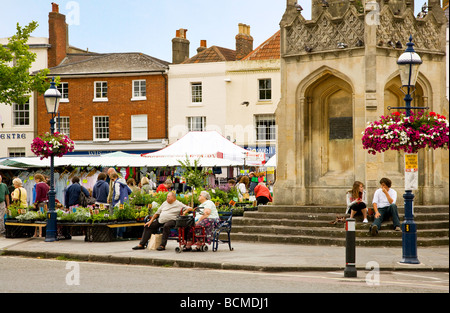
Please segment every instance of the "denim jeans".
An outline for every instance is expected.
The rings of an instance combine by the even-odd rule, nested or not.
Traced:
[[[6,234],[5,233],[5,219],[4,219],[6,212],[6,202],[2,201],[4,202],[0,202],[0,235]]]
[[[380,217],[375,219],[372,225],[378,226],[377,227],[377,229],[380,230],[382,221],[389,216],[392,216],[394,228],[398,226],[400,227],[400,221],[397,206],[394,204],[389,205],[391,206],[380,208],[378,208],[378,212],[379,212],[381,216]]]

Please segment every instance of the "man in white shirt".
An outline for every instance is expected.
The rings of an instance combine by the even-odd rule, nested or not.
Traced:
[[[139,244],[131,249],[136,250],[144,249],[152,235],[157,233],[160,227],[163,227],[162,241],[160,247],[157,248],[158,252],[164,250],[167,243],[168,238],[170,234],[170,229],[175,227],[177,217],[180,215],[181,209],[185,209],[190,208],[184,204],[176,199],[176,195],[172,192],[169,192],[167,196],[166,201],[162,203],[160,207],[152,217],[150,221],[145,224],[143,233],[142,238]]]
[[[380,181],[380,188],[375,192],[373,200],[373,206],[375,214],[375,219],[373,223],[370,228],[370,232],[373,236],[377,235],[383,221],[387,216],[392,216],[394,229],[396,231],[401,231],[400,222],[398,211],[396,204],[397,196],[397,192],[391,188],[392,183],[390,179],[386,178],[382,178]]]

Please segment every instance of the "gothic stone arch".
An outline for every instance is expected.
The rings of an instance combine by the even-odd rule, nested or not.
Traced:
[[[327,67],[322,67],[304,79],[297,89],[298,106],[300,106],[299,115],[303,122],[303,133],[304,185],[306,193],[307,203],[326,203],[333,192],[339,197],[343,197],[345,186],[351,186],[355,178],[355,141],[354,126],[354,92],[350,80],[341,73]]]

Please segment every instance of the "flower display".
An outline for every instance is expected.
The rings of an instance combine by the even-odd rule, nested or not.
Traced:
[[[373,154],[390,150],[403,151],[406,153],[416,153],[423,148],[429,148],[434,149],[441,148],[448,149],[449,139],[449,122],[447,118],[434,112],[426,113],[422,110],[416,112],[412,112],[410,117],[406,117],[406,113],[395,112],[387,116],[382,116],[380,120],[368,123],[368,125],[363,133],[362,141],[364,149],[368,150],[369,153]]]
[[[49,157],[54,156],[61,157],[68,153],[73,151],[75,147],[74,142],[67,136],[56,131],[53,135],[48,132],[43,135],[36,137],[33,141],[31,145],[31,149],[34,154],[40,157],[41,160]]]

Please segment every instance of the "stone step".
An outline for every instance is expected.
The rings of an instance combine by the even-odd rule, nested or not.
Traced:
[[[250,226],[267,225],[273,225],[297,227],[318,227],[335,228],[340,226],[344,227],[344,223],[331,224],[331,222],[335,221],[335,216],[298,216],[287,218],[275,218],[277,215],[264,215],[252,214],[248,216],[246,215],[242,218],[233,218],[233,225]],[[423,219],[419,218],[415,219],[415,223],[418,225],[418,229],[448,229],[449,225],[448,214],[446,219],[444,216],[442,219],[432,220]],[[362,218],[357,218],[356,227],[358,228],[363,227]],[[374,218],[369,218],[369,224],[371,224]],[[388,220],[383,223],[389,223],[392,221]],[[403,222],[403,217],[400,217],[400,221]]]
[[[346,209],[346,205],[334,206],[304,206],[272,205],[261,205],[257,208],[259,212],[286,212],[309,213],[329,213],[344,214]],[[422,205],[414,206],[414,213],[449,213],[450,209],[449,205],[430,205],[426,206]],[[404,212],[404,206],[398,206],[399,212]],[[373,207],[370,203],[368,207]]]
[[[239,226],[233,225],[233,232],[248,234],[270,234],[283,236],[288,235],[300,235],[324,237],[327,236],[335,238],[346,238],[346,232],[344,227],[336,228],[332,229],[328,228],[324,228],[316,227],[318,228],[300,227],[276,226]],[[417,232],[418,239],[423,238],[448,237],[449,235],[449,228],[440,230],[432,229],[419,229]],[[402,238],[402,232],[392,230],[390,225],[383,225],[377,237],[383,237]],[[371,237],[369,230],[369,224],[365,224],[363,228],[356,230],[356,237]]]
[[[232,232],[231,237],[231,241],[241,241],[264,242],[284,244],[316,245],[333,246],[345,246],[345,239],[340,238],[313,236],[300,236],[288,235],[284,236],[269,234],[259,234],[237,233]],[[402,247],[402,238],[387,238],[376,236],[378,237],[367,237],[357,238],[356,243],[357,246],[395,246]],[[449,246],[449,238],[418,238],[417,242],[417,246]]]
[[[345,222],[334,223],[337,217],[350,217],[345,214],[345,206],[287,206],[268,205],[259,207],[257,211],[246,211],[242,217],[233,217],[232,240],[272,242],[313,245],[330,245],[345,246]],[[434,205],[432,206],[414,206],[414,220],[417,225],[417,246],[440,246],[449,244],[449,205]],[[371,236],[368,230],[374,219],[373,215],[369,217],[369,223],[362,223],[362,214],[356,217],[356,228],[357,246],[402,246],[402,232],[393,231],[391,218],[383,223],[381,230],[376,237]],[[400,222],[404,221],[404,207],[399,207]]]

